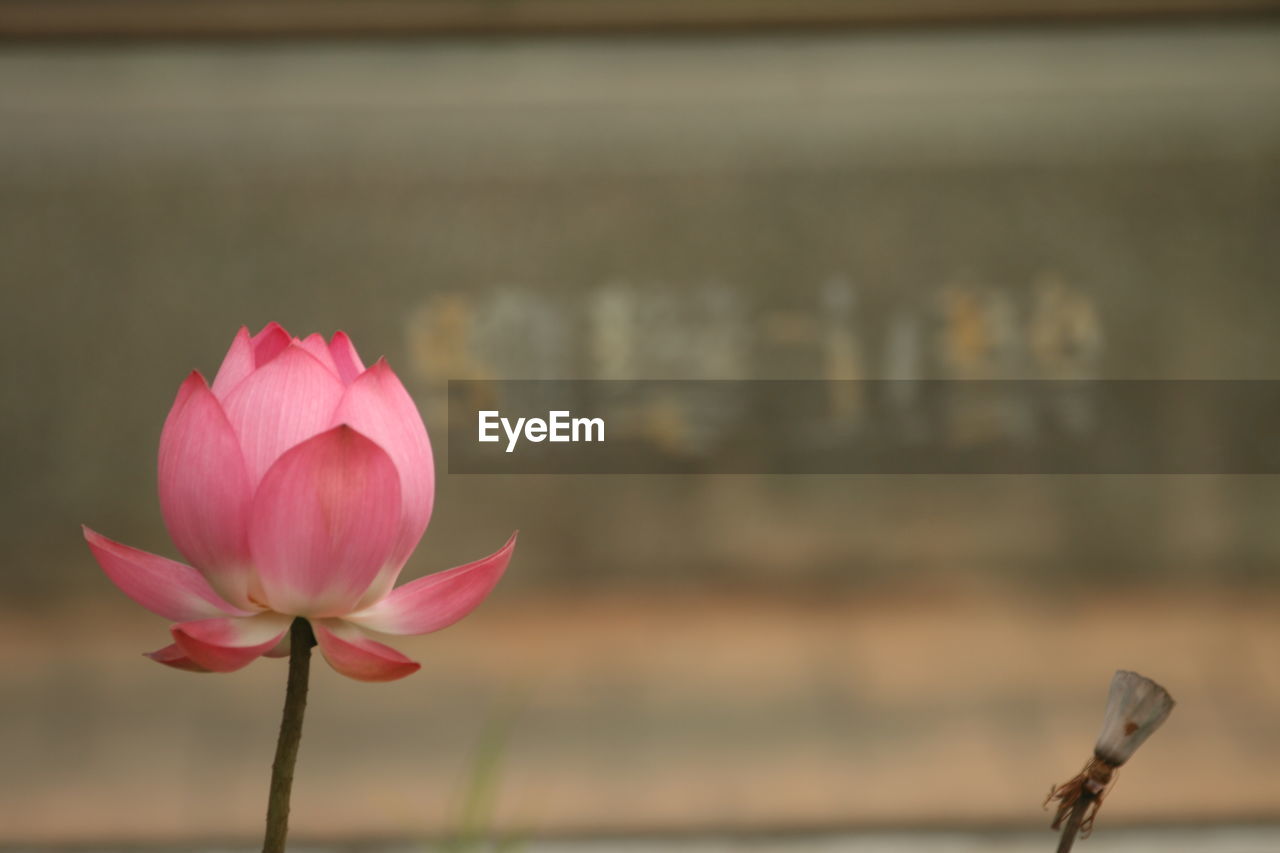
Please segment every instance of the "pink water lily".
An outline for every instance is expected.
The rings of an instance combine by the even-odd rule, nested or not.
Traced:
[[[417,671],[419,664],[364,633],[423,634],[449,626],[474,609],[496,585],[511,558],[516,536],[488,557],[393,588],[400,572],[428,524],[434,496],[434,471],[428,435],[413,401],[384,359],[366,369],[350,339],[340,331],[328,342],[318,333],[299,340],[273,322],[255,335],[241,328],[210,387],[197,371],[184,381],[163,429],[159,453],[159,496],[166,527],[189,565],[121,544],[84,528],[89,547],[110,579],[138,604],[174,622],[173,643],[149,654],[153,660],[181,669],[218,672],[236,671],[260,656],[288,656],[288,631],[295,617],[306,617],[325,659],[340,673],[364,681],[391,681]]]

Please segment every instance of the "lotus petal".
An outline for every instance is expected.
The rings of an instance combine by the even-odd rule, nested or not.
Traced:
[[[256,368],[253,342],[247,327],[241,327],[234,339],[214,379],[212,386],[213,393],[220,401],[224,401],[233,388],[250,375]]]
[[[339,331],[334,334],[333,339],[329,346],[332,357],[337,367],[339,375],[345,385],[349,385],[366,369],[352,341],[344,332]]]
[[[277,322],[271,321],[260,332],[253,336],[252,340],[254,351],[255,367],[260,368],[269,363],[284,351],[293,340],[289,333]]]
[[[230,672],[242,668],[277,645],[290,627],[293,617],[268,612],[241,618],[216,618],[181,623],[171,628],[176,645],[194,664],[214,672]]]
[[[206,673],[211,671],[195,663],[175,642],[153,652],[145,653],[145,657],[174,668],[189,671]]]
[[[340,376],[338,367],[328,345],[323,336],[318,333],[314,333],[296,343],[305,349],[337,376]]]
[[[224,405],[227,416],[238,436],[252,484],[256,487],[269,467],[286,450],[330,427],[334,410],[342,396],[344,388],[337,376],[300,345],[290,345],[270,363],[254,372],[231,392]]]
[[[421,666],[389,646],[368,638],[356,627],[336,619],[312,620],[312,625],[318,644],[323,655],[333,668],[342,674],[360,681],[377,682],[396,680],[417,671]]]
[[[371,586],[361,605],[367,605],[382,597],[391,589],[400,570],[420,540],[430,518],[434,495],[434,470],[431,447],[424,425],[415,405],[398,378],[384,360],[380,359],[375,365],[364,372],[348,387],[333,416],[333,423],[346,423],[370,438],[387,452],[399,472],[402,504],[402,516],[395,546],[386,570]]]
[[[162,432],[158,463],[159,495],[162,513],[172,540],[187,560],[204,572],[217,589],[239,606],[248,606],[250,564],[247,533],[252,494],[249,477],[237,437],[219,402],[198,372],[193,372],[182,386]]]
[[[346,616],[346,620],[365,628],[383,633],[405,635],[423,634],[439,630],[453,624],[471,612],[487,597],[505,572],[516,544],[517,534],[513,533],[505,545],[497,552],[479,560],[417,579],[394,590],[385,598],[369,607]]]
[[[344,424],[317,435],[285,453],[266,474],[254,500],[250,530],[250,546],[265,598],[274,611],[296,615],[327,616],[350,612],[386,564],[394,547],[400,519],[400,479],[389,456],[374,442]]]
[[[84,536],[93,554],[109,578],[135,602],[154,613],[172,621],[185,621],[225,615],[249,615],[245,612],[223,600],[200,573],[191,567],[164,557],[127,546],[103,536],[84,526]]]

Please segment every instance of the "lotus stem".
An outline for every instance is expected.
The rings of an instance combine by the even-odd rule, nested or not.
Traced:
[[[290,653],[285,702],[272,769],[263,853],[284,853],[288,829],[291,790],[302,731],[308,690],[311,649],[316,643],[309,621],[300,617],[293,621],[290,634]]]
[[[1065,822],[1062,834],[1056,853],[1070,853],[1090,805],[1094,799],[1093,795],[1086,791],[1073,803],[1070,813]]]

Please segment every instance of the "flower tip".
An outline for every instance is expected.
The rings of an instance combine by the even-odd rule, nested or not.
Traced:
[[[241,325],[233,336],[232,341],[229,347],[229,352],[235,351],[238,346],[245,347],[251,345],[254,336],[247,325]]]
[[[98,548],[116,544],[114,541],[92,529],[86,524],[81,524],[82,533],[87,543],[93,548]]]
[[[385,356],[381,356],[364,372],[372,377],[371,378],[381,386],[384,383],[399,383],[400,381],[397,375]]]
[[[202,390],[208,390],[209,386],[200,371],[193,369],[187,375],[179,387],[172,407],[170,416],[185,406],[192,396]]]
[[[273,320],[264,325],[262,329],[252,337],[259,338],[269,333],[273,334],[282,333],[288,336],[289,334],[285,328],[281,324]]]
[[[259,368],[263,367],[272,361],[288,347],[292,340],[291,335],[278,323],[273,321],[265,325],[263,329],[251,338],[254,367]]]
[[[338,330],[333,335],[327,346],[337,368],[340,377],[345,385],[349,385],[366,369],[350,337],[343,330]]]

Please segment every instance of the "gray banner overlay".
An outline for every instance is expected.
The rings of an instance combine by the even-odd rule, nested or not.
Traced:
[[[1280,381],[1177,380],[841,381],[568,380],[564,381],[449,381],[448,465],[450,474],[1280,474]]]

